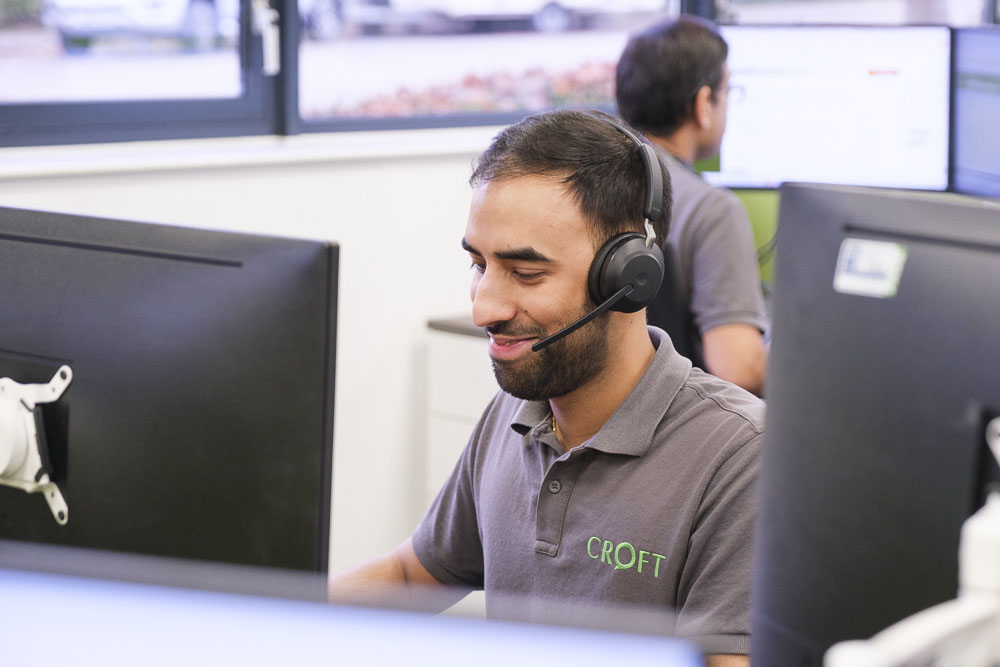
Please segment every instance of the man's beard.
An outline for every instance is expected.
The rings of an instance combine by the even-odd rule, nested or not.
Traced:
[[[566,395],[600,374],[606,367],[608,352],[608,334],[609,318],[606,312],[593,321],[564,338],[529,356],[514,360],[492,359],[494,374],[499,385],[506,393],[523,400],[542,400]],[[548,332],[536,328],[521,329],[509,321],[487,328],[487,333],[518,337],[532,334],[544,339]],[[573,322],[591,311],[591,306],[585,303],[583,311],[568,321]]]

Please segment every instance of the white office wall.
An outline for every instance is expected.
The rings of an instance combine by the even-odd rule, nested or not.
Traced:
[[[337,571],[391,547],[408,535],[426,507],[424,481],[427,319],[468,313],[468,260],[460,245],[471,195],[467,182],[473,155],[483,148],[496,128],[475,130],[371,135],[312,137],[276,142],[272,139],[217,140],[162,144],[0,150],[0,205],[51,210],[192,226],[334,240],[341,245],[336,397],[331,570]]]

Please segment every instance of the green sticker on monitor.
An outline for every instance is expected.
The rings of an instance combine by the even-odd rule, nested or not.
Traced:
[[[845,238],[841,244],[833,284],[834,289],[841,293],[880,298],[891,298],[896,295],[907,256],[907,249],[905,245],[898,243],[857,238]]]

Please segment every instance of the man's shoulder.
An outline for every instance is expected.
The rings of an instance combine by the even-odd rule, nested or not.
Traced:
[[[693,367],[656,427],[648,456],[649,464],[673,480],[679,480],[700,497],[709,488],[720,483],[728,484],[737,479],[751,484],[758,474],[764,427],[764,404],[759,398],[730,383],[710,375]]]
[[[741,449],[750,454],[758,447],[764,428],[764,404],[761,399],[733,384],[709,374],[696,367],[670,347],[663,348],[666,341],[660,339],[653,376],[657,381],[643,385],[641,395],[647,397],[646,408],[656,415],[652,438],[654,450],[667,461],[675,461],[677,457],[697,467],[713,467],[711,461],[722,462]],[[650,327],[651,338],[666,336],[660,330]]]
[[[729,421],[732,427],[744,432],[749,440],[763,433],[765,425],[765,401],[736,385],[716,377],[697,368],[693,368],[678,395],[676,408],[678,412],[706,422],[725,420]]]
[[[688,172],[685,177],[679,181],[680,187],[677,194],[680,199],[688,198],[697,202],[701,209],[716,209],[732,213],[745,211],[742,202],[737,195],[727,188],[716,186],[706,181],[699,175]]]
[[[698,174],[675,162],[667,167],[671,177],[673,204],[676,214],[681,218],[701,221],[705,219],[742,220],[746,215],[745,208],[737,195],[726,188],[715,186],[705,180]]]

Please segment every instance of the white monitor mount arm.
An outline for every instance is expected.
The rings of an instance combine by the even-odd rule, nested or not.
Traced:
[[[59,368],[48,384],[21,384],[7,377],[0,378],[0,484],[18,488],[28,493],[42,493],[57,523],[64,526],[68,520],[68,507],[57,485],[50,478],[51,471],[48,464],[48,456],[39,404],[53,402],[58,400],[72,380],[72,371],[68,365]]]

